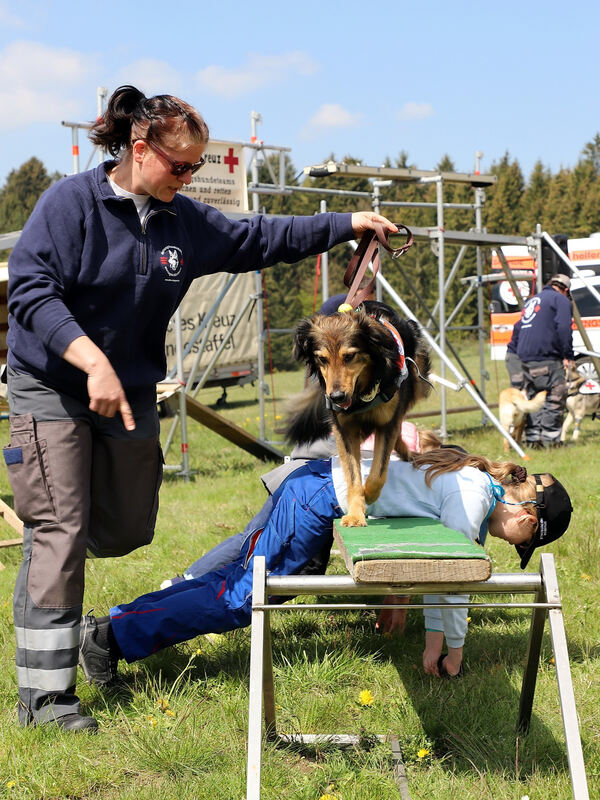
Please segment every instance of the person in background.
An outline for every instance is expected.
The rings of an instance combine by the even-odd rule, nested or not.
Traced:
[[[547,395],[541,411],[528,415],[525,432],[526,443],[531,447],[552,447],[560,444],[560,436],[566,406],[567,390],[566,372],[575,365],[572,338],[572,313],[570,295],[570,278],[562,274],[555,274],[540,292],[525,302],[521,318],[516,352],[523,365],[524,388],[529,398],[546,389]]]
[[[91,126],[90,139],[112,156],[103,164],[55,183],[41,196],[9,259],[8,395],[11,417],[10,446],[3,449],[17,513],[24,523],[23,561],[13,597],[20,725],[54,725],[65,731],[96,731],[97,720],[80,714],[76,683],[86,552],[97,557],[121,556],[153,540],[162,470],[155,384],[166,376],[165,333],[170,319],[194,278],[221,271],[241,273],[318,254],[374,228],[375,221],[392,233],[398,229],[388,219],[372,212],[330,213],[301,217],[230,219],[216,209],[178,194],[202,166],[210,132],[199,111],[170,93],[147,97],[133,86],[121,86],[111,95],[106,112]]]

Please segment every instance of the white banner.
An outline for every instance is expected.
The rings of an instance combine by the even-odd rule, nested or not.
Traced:
[[[242,313],[242,318],[230,337],[216,363],[213,375],[221,374],[226,366],[230,374],[236,371],[233,367],[257,363],[258,351],[255,304],[247,305],[248,299],[255,294],[255,273],[251,272],[237,276],[212,318],[212,326],[209,320],[197,337],[193,336],[199,327],[205,321],[220,293],[231,278],[230,274],[220,273],[196,279],[192,284],[181,304],[181,323],[184,352],[193,337],[195,341],[184,361],[184,373],[188,374],[201,347],[208,325],[210,329],[196,378],[200,377]],[[166,344],[167,368],[169,373],[176,368],[176,342],[174,318],[172,318],[167,331]]]
[[[233,212],[244,213],[248,210],[246,172],[243,143],[211,140],[208,144],[204,154],[206,161],[205,165],[192,176],[191,184],[182,188],[181,193],[189,196],[196,200],[210,205],[224,212]]]

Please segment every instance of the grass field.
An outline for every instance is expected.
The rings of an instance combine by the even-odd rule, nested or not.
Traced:
[[[515,727],[529,625],[527,610],[472,609],[465,653],[466,674],[461,681],[439,681],[422,673],[423,624],[420,611],[410,613],[405,635],[399,640],[374,635],[375,612],[276,614],[274,648],[278,713],[282,731],[361,733],[364,745],[348,751],[325,747],[310,751],[266,747],[263,768],[264,800],[372,800],[395,800],[401,796],[392,776],[389,746],[376,743],[373,734],[396,734],[400,740],[412,799],[565,800],[571,791],[551,645],[546,631],[529,735],[517,738]],[[83,709],[100,720],[100,733],[96,737],[62,735],[49,729],[19,729],[16,724],[16,693],[11,597],[20,558],[19,547],[0,549],[4,570],[0,572],[0,797],[46,800],[94,798],[100,800],[242,800],[245,788],[249,630],[199,638],[129,666],[122,664],[123,682],[117,689],[102,691],[79,682]],[[101,616],[112,605],[158,587],[163,579],[179,572],[218,541],[241,529],[265,500],[259,475],[269,467],[189,420],[189,450],[195,478],[187,483],[170,472],[165,479],[155,540],[151,546],[122,559],[89,562],[84,606]],[[576,509],[569,532],[553,545],[563,602],[574,685],[591,797],[600,797],[600,626],[595,591],[599,579],[600,424],[587,418],[578,444],[547,453],[532,451],[528,469],[553,471],[568,487]],[[503,457],[500,437],[478,411],[448,416],[450,439],[493,458]],[[231,389],[224,414],[255,434],[259,430],[257,389],[250,386]],[[269,438],[281,421],[283,397],[301,388],[301,373],[274,375],[271,391],[276,404],[267,406]],[[516,555],[493,540],[488,548],[496,571],[518,571]],[[506,386],[504,365],[492,365],[488,400],[496,400],[498,380]],[[464,391],[448,397],[450,407],[474,404]],[[4,469],[0,473],[0,497],[13,503]],[[477,358],[471,346],[463,345],[462,356],[474,369]],[[211,405],[221,390],[204,390],[198,399]],[[439,416],[417,420],[421,428],[438,426]],[[440,408],[440,397],[434,395],[420,410]],[[372,704],[362,705],[358,696],[363,689],[372,693]],[[328,571],[345,571],[339,557],[334,557]],[[178,438],[166,461],[178,461]],[[8,442],[8,422],[1,421],[3,441]],[[11,539],[12,531],[4,525],[0,535]],[[162,420],[165,438],[170,420]]]

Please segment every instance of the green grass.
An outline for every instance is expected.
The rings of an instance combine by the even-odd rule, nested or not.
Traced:
[[[373,634],[375,612],[275,614],[274,652],[279,725],[284,732],[361,733],[363,745],[345,752],[325,746],[309,749],[264,747],[263,796],[266,800],[316,800],[327,792],[339,800],[394,800],[401,796],[393,779],[389,747],[372,739],[374,734],[397,734],[403,751],[412,799],[509,800],[570,798],[571,789],[550,639],[546,631],[529,735],[517,738],[515,727],[529,625],[527,610],[473,609],[465,651],[466,675],[461,681],[442,682],[422,674],[423,623],[420,611],[411,612],[403,639],[382,638]],[[0,574],[0,797],[32,799],[168,800],[242,800],[245,790],[249,630],[242,630],[214,638],[202,637],[132,665],[121,665],[125,681],[118,689],[102,691],[79,681],[83,710],[99,719],[101,730],[97,737],[62,735],[51,730],[17,728],[11,595],[20,559],[19,548],[0,549],[4,569]],[[164,482],[155,541],[151,546],[122,559],[89,562],[84,607],[102,615],[113,605],[155,588],[223,538],[241,529],[265,498],[258,476],[269,467],[189,420],[190,459],[197,473],[189,483],[169,473]],[[600,632],[595,591],[599,578],[600,424],[586,418],[579,445],[545,453],[533,452],[527,468],[552,471],[568,486],[576,510],[569,532],[550,548],[555,555],[563,602],[573,677],[591,796],[600,795],[600,729],[597,710],[600,703]],[[447,416],[450,439],[495,459],[504,456],[499,436],[477,411]],[[259,429],[256,387],[229,389],[229,402],[223,413],[255,434]],[[275,440],[284,397],[302,386],[302,373],[283,373],[273,377],[274,408],[267,404],[268,437]],[[518,571],[516,556],[504,545],[492,540],[489,549],[496,571]],[[506,386],[504,364],[492,365],[488,399],[495,402],[498,382]],[[449,406],[474,405],[464,390],[448,396]],[[477,361],[472,346],[462,345],[461,353],[475,373]],[[0,497],[13,502],[4,470],[0,475]],[[372,691],[374,704],[361,707],[357,697],[363,688]],[[202,391],[201,401],[214,404],[221,390]],[[421,409],[440,409],[440,397],[433,395]],[[418,420],[420,427],[437,427],[439,417]],[[167,461],[176,462],[180,446],[177,438]],[[338,556],[334,557],[329,571],[345,571]],[[0,428],[7,443],[9,425],[3,421]],[[4,538],[14,535],[3,525]]]

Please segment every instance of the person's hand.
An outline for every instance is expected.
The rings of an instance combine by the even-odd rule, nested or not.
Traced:
[[[135,430],[135,423],[132,411],[121,383],[110,363],[107,359],[88,374],[87,385],[90,400],[89,408],[100,415],[112,418],[120,411],[126,430]]]
[[[375,629],[377,633],[402,635],[404,631],[406,622],[407,609],[382,609],[376,622]],[[383,600],[384,604],[403,604],[408,605],[411,597],[407,596],[388,595]]]
[[[366,231],[375,229],[374,223],[378,223],[387,231],[392,234],[398,233],[397,226],[382,215],[371,212],[354,212],[352,215],[352,226],[355,234],[359,239]]]
[[[136,429],[134,417],[120,381],[110,362],[106,356],[89,337],[83,335],[74,339],[66,348],[62,356],[67,362],[84,372],[87,376],[87,382],[88,394],[90,399],[89,408],[101,416],[114,417],[116,413],[120,412],[126,429],[130,431]]]

